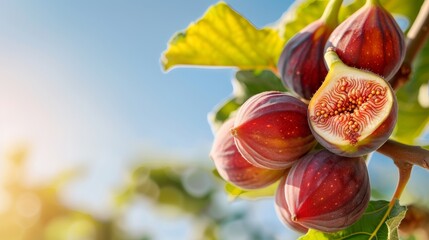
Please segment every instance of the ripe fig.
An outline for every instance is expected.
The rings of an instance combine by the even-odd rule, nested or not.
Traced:
[[[399,69],[405,56],[405,48],[404,35],[402,31],[391,14],[381,6],[378,0],[367,0],[366,4],[340,24],[332,33],[328,40],[327,47],[333,47],[340,58],[347,65],[358,68],[368,70],[381,76],[389,81]]]
[[[270,169],[284,169],[288,168],[300,157],[312,149],[316,142],[309,128],[307,120],[307,105],[298,99],[285,93],[273,91],[267,91],[253,96],[244,103],[240,108],[235,119],[234,127],[231,131],[235,139],[236,146],[245,159],[255,166]]]
[[[291,216],[291,214],[286,202],[285,193],[284,187],[286,182],[286,176],[282,178],[277,189],[275,196],[275,209],[278,217],[284,225],[293,230],[297,232],[306,233],[309,229],[305,227],[296,222],[292,221]]]
[[[278,65],[278,69],[283,83],[287,88],[303,98],[309,100],[321,85],[328,71],[325,66],[323,59],[324,49],[327,41],[331,33],[338,24],[337,17],[342,0],[331,0],[325,10],[321,18],[309,24],[288,41],[283,50],[279,59]]]
[[[333,232],[346,228],[356,222],[363,214],[370,200],[370,183],[366,164],[363,157],[348,158],[336,155],[326,150],[319,151],[310,153],[305,156],[292,167],[287,177],[284,187],[284,192],[288,208],[291,216],[290,221],[301,225],[305,227],[319,230],[325,232]]]
[[[273,183],[284,175],[284,170],[273,170],[261,168],[254,166],[244,159],[238,151],[234,142],[232,135],[230,134],[230,130],[233,126],[234,120],[230,119],[225,122],[217,132],[210,154],[211,159],[212,159],[219,174],[223,179],[243,189],[256,189],[265,187]]]
[[[379,148],[390,136],[396,123],[397,115],[397,106],[396,97],[391,87],[384,79],[373,73],[346,66],[338,57],[334,51],[330,47],[325,55],[325,59],[329,67],[329,71],[325,81],[310,101],[308,109],[309,124],[314,135],[320,144],[332,152],[343,156],[352,157],[365,155]]]

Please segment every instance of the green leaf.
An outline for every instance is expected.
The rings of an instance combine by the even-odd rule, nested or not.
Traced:
[[[403,208],[393,208],[390,213],[390,218],[386,220],[385,224],[387,225],[388,233],[388,238],[386,239],[395,240],[399,240],[398,229],[399,226],[401,222],[405,217],[406,211],[406,207],[401,207]]]
[[[245,190],[238,187],[230,183],[226,183],[225,186],[225,191],[227,192],[228,196],[231,200],[234,200],[238,198],[250,200],[260,199],[261,198],[274,196],[275,193],[277,189],[279,182],[278,180],[277,182],[270,185],[264,188],[252,190]]]
[[[245,70],[236,72],[235,79],[232,80],[233,89],[233,93],[231,97],[230,97],[213,110],[209,115],[209,118],[213,128],[216,129],[226,120],[230,117],[230,115],[240,107],[247,99],[256,94],[266,91],[276,90],[277,91],[286,91],[286,90],[278,77],[270,71],[258,71]]]
[[[238,98],[234,96],[231,96],[223,102],[218,105],[213,111],[208,114],[208,118],[213,131],[217,131],[222,124],[244,103],[238,99]]]
[[[164,69],[167,70],[174,66],[183,65],[217,66],[228,67],[237,67],[241,69],[271,69],[276,68],[278,57],[283,46],[284,42],[276,30],[266,28],[262,29],[258,29],[224,2],[221,2],[209,8],[202,18],[188,26],[184,32],[177,33],[170,41],[167,50],[162,54],[161,61]]]
[[[238,71],[235,77],[235,81],[233,81],[234,90],[233,94],[243,100],[249,98],[249,97],[262,92],[267,91],[275,90],[280,91],[286,91],[280,79],[274,74],[270,71]]]
[[[299,240],[333,240],[337,239],[348,240],[368,240],[371,235],[375,234],[375,239],[386,239],[393,240],[398,239],[398,228],[401,221],[405,216],[406,211],[406,207],[400,206],[398,202],[396,202],[386,220],[378,230],[377,227],[382,221],[388,207],[389,202],[385,201],[371,201],[366,211],[360,220],[348,228],[334,233],[324,233],[313,229],[309,230],[307,234],[299,238]]]
[[[426,44],[425,46],[414,63],[412,76],[409,82],[405,85],[397,92],[398,108],[398,119],[393,138],[401,142],[409,144],[416,144],[416,139],[421,136],[429,122],[429,107],[423,107],[419,102],[419,91],[423,84],[428,84],[429,75],[429,71],[427,71],[427,66],[429,66],[429,44]]]

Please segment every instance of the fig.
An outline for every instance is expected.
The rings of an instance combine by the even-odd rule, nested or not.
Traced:
[[[404,34],[391,14],[381,6],[378,0],[367,0],[366,4],[340,24],[332,33],[327,43],[327,47],[333,47],[340,58],[347,65],[358,68],[368,70],[381,76],[389,81],[399,69],[405,56],[405,47]]]
[[[324,50],[327,41],[331,33],[338,24],[337,17],[342,0],[331,0],[328,4],[321,18],[308,25],[290,39],[285,46],[279,59],[278,68],[283,84],[290,90],[306,100],[310,99],[320,86],[328,72],[323,60]]]
[[[252,164],[258,167],[272,169],[284,169],[288,168],[300,157],[312,149],[316,142],[308,125],[307,116],[307,105],[298,99],[285,93],[274,91],[266,91],[253,96],[246,101],[239,109],[236,116],[233,129],[231,131],[234,137],[237,148],[244,158]]]
[[[292,167],[287,177],[284,187],[284,192],[287,206],[290,212],[290,221],[303,226],[325,232],[332,232],[341,230],[348,227],[357,221],[363,214],[370,200],[370,184],[368,172],[364,157],[348,158],[334,154],[325,149],[310,153],[305,156]]]
[[[212,159],[219,174],[223,179],[243,189],[256,189],[265,187],[273,183],[279,179],[284,175],[284,170],[273,170],[255,167],[241,156],[237,149],[232,136],[229,131],[233,127],[234,119],[229,119],[221,126],[216,135],[214,140],[210,154],[211,159]]]
[[[291,214],[286,202],[285,193],[284,187],[286,182],[286,177],[283,177],[280,182],[275,194],[275,210],[278,217],[285,226],[297,232],[304,233],[308,232],[308,228],[305,227],[296,222],[292,221],[291,216]]]
[[[379,148],[390,136],[396,123],[397,115],[397,104],[396,97],[389,83],[379,76],[368,71],[361,70],[345,65],[340,59],[333,49],[329,48],[325,55],[325,59],[329,68],[328,74],[322,85],[310,101],[308,108],[308,117],[310,128],[318,142],[330,151],[339,155],[348,157],[363,156]]]

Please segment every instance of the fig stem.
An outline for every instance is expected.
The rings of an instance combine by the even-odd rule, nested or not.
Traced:
[[[397,161],[394,160],[399,172],[399,178],[397,186],[394,194],[390,203],[390,205],[394,205],[394,204],[397,199],[398,201],[401,196],[410,178],[412,170],[413,165],[409,163],[405,162]]]
[[[322,21],[326,23],[325,24],[333,29],[338,25],[338,14],[343,1],[344,0],[330,0],[327,5],[325,9],[321,18]]]
[[[384,223],[394,205],[400,198],[410,178],[413,166],[416,165],[429,170],[429,151],[419,146],[413,146],[400,143],[389,139],[376,151],[391,158],[394,162],[398,169],[399,173],[399,177],[396,189],[389,204],[388,209],[379,225],[377,226],[376,231],[374,231],[369,239],[373,238],[378,230]]]
[[[407,34],[406,39],[406,53],[401,67],[398,71],[389,82],[390,82],[394,90],[397,90],[407,82],[410,78],[412,67],[413,62],[416,58],[423,47],[427,41],[429,36],[429,1],[426,0],[422,5],[418,14],[413,24]]]
[[[366,4],[371,5],[380,6],[380,4],[379,0],[367,0],[366,3]]]
[[[419,146],[415,146],[403,144],[389,139],[380,147],[377,151],[384,155],[385,155],[393,159],[396,165],[401,164],[407,164],[416,165],[429,170],[429,151]]]
[[[339,63],[343,64],[343,63],[332,47],[329,47],[326,51],[324,58],[326,62],[328,68],[330,69],[332,68],[334,64],[338,64]]]
[[[400,160],[398,160],[402,158],[397,158],[397,159],[393,158],[394,162],[398,169],[399,173],[399,177],[397,185],[395,192],[392,197],[391,201],[389,203],[388,208],[382,219],[376,228],[372,233],[369,239],[372,239],[376,234],[380,228],[385,222],[395,204],[400,198],[410,178],[412,170],[413,165],[407,162],[405,162]]]

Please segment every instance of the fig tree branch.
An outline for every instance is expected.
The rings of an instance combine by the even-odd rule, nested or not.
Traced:
[[[392,158],[399,171],[399,177],[395,192],[394,193],[389,204],[389,207],[384,216],[382,223],[384,223],[387,217],[395,204],[400,198],[410,178],[413,165],[418,165],[428,169],[429,151],[426,150],[418,146],[412,146],[403,144],[392,140],[389,140],[377,150],[381,153]],[[382,226],[378,225],[377,229]],[[371,240],[374,235],[370,237]]]
[[[380,147],[377,151],[384,155],[388,156],[388,157],[392,158],[396,165],[400,168],[412,167],[408,165],[416,165],[429,170],[429,151],[419,146],[413,146],[400,143],[389,139],[385,144]]]
[[[429,36],[429,0],[425,0],[421,7],[419,12],[413,24],[407,34],[406,39],[406,54],[403,62],[401,67],[395,75],[390,82],[393,88],[393,89],[397,90],[407,82],[410,78],[412,67],[413,62],[416,58],[421,50],[424,46]]]

